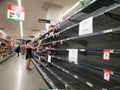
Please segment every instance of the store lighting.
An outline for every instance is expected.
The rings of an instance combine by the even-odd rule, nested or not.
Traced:
[[[21,38],[23,38],[23,24],[21,20],[20,22],[20,26]],[[18,6],[21,7],[22,6],[21,1],[22,0],[18,0]]]
[[[18,0],[18,6],[21,7],[21,0]]]
[[[24,23],[20,22],[20,28],[21,34],[21,38],[23,38],[23,24]]]
[[[75,4],[63,14],[63,18],[65,16],[75,8],[79,5],[80,2],[79,1]]]

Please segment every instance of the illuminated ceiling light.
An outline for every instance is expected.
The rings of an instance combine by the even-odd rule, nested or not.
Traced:
[[[24,22],[20,21],[20,26],[21,38],[23,38],[23,23]],[[22,6],[21,1],[22,0],[18,0],[18,6],[21,7]]]
[[[79,1],[75,4],[62,15],[64,17],[65,16],[75,8],[79,5],[80,2]]]
[[[23,38],[23,24],[24,23],[20,22],[20,28],[21,34],[21,38]]]
[[[18,6],[21,7],[21,0],[18,0]]]

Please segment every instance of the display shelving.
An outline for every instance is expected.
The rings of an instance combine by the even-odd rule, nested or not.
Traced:
[[[14,53],[13,49],[11,45],[11,41],[9,36],[7,36],[4,32],[0,30],[0,35],[1,33],[0,40],[0,63],[4,62],[5,61],[10,57],[14,55]],[[10,43],[9,44],[9,42],[10,42]]]
[[[48,31],[47,33],[49,36],[45,37],[47,36],[44,33],[41,39],[42,39],[42,41],[41,46],[44,48],[40,48],[40,52],[38,51],[37,50],[36,55],[38,60],[40,56],[41,58],[41,65],[44,67],[37,67],[42,69],[47,73],[51,73],[50,78],[52,74],[55,81],[55,77],[56,79],[56,83],[58,80],[60,84],[64,86],[65,82],[70,86],[69,89],[78,89],[84,90],[84,88],[90,88],[85,90],[93,89],[96,90],[119,90],[120,88],[120,72],[119,74],[120,68],[120,60],[119,62],[120,56],[120,26],[120,18],[119,20],[120,12],[120,4],[119,0],[105,0],[107,1],[101,0],[93,0],[93,2],[89,5],[75,13],[61,23],[59,28],[55,29],[57,32],[52,35],[51,36]],[[93,18],[93,33],[83,35],[79,35],[79,22],[80,22],[92,16]],[[78,57],[77,62],[79,63],[75,64],[74,62],[70,62],[69,57],[69,50],[72,49],[77,49],[78,51]],[[105,69],[110,70],[110,81],[103,80],[104,76],[104,71]],[[104,50],[107,50],[106,49],[110,50],[110,60],[104,60],[103,58]],[[76,82],[82,83],[80,89],[79,84],[73,85],[75,84],[70,84],[69,82],[73,83]],[[48,62],[48,56],[51,56],[51,62]],[[55,45],[54,49],[50,46]],[[55,86],[60,89],[61,87]],[[45,64],[47,63],[48,65]]]

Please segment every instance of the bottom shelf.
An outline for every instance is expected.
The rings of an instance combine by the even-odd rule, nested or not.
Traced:
[[[39,72],[42,76],[43,78],[47,83],[50,87],[51,88],[57,89],[57,88],[53,83],[52,81],[46,74],[39,66],[40,65],[36,63],[35,60],[32,59],[32,62],[35,66]]]
[[[2,60],[0,60],[0,64],[7,60],[9,60],[7,59],[14,55],[16,54],[14,53],[12,53],[12,54]]]
[[[54,66],[49,65],[51,66],[48,65],[47,67],[46,63],[41,63],[41,66],[38,65],[37,62],[34,61],[36,60],[32,60],[32,61],[36,63],[37,67],[38,68],[42,70],[46,75],[45,76],[46,76],[51,79],[52,83],[57,87],[55,88],[62,89],[67,89],[65,88],[66,84],[68,85],[68,89],[74,90],[78,89],[76,90],[93,90],[93,89],[85,84],[84,84],[78,80],[66,73],[60,70]],[[50,85],[50,82],[47,83]],[[44,78],[44,74],[43,76]],[[54,87],[53,89],[55,89]]]
[[[59,80],[58,81],[56,77],[52,77],[54,76],[43,67],[41,67],[41,68],[52,81],[55,86],[60,89],[64,89],[65,87],[65,85],[61,82]]]
[[[75,65],[71,63],[66,62],[59,60],[53,60],[52,64],[56,66],[57,67],[62,67],[63,69],[68,71],[70,75],[71,74],[72,75],[73,74],[77,76],[79,77],[77,78],[81,77],[89,81],[95,86],[95,85],[100,87],[102,90],[102,88],[106,88],[108,90],[120,90],[120,86],[119,88],[120,83],[119,78],[116,78],[116,80],[114,76],[114,80],[115,79],[114,81],[112,77],[111,80],[111,82],[107,82],[103,80],[103,73],[98,72],[100,71],[89,69],[87,69],[81,66]],[[98,82],[100,83],[97,83]]]
[[[85,90],[91,90],[93,89],[88,86],[84,84],[78,80],[66,73],[60,70],[53,66],[50,67],[46,67],[48,68],[56,74],[60,79],[64,80],[64,84],[68,84],[68,86],[70,89],[74,89]]]

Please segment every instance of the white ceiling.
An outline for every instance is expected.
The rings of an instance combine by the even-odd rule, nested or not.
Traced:
[[[43,8],[46,2],[47,3],[48,3],[56,5],[63,7],[63,13],[68,9],[79,0],[22,0],[22,6],[25,7],[26,12],[25,13],[25,21],[23,23],[24,38],[26,38],[31,35],[32,35],[33,31],[32,31],[33,29],[38,30],[44,30],[45,28],[45,24],[38,23],[38,19],[41,18],[45,19],[46,18],[47,10],[46,12]],[[0,0],[0,27],[3,27],[4,28],[4,32],[8,34],[10,36],[14,38],[20,38],[20,26],[18,22],[12,21],[8,21],[6,17],[7,17],[7,4],[9,3],[13,3],[11,4],[17,5],[17,0]]]

